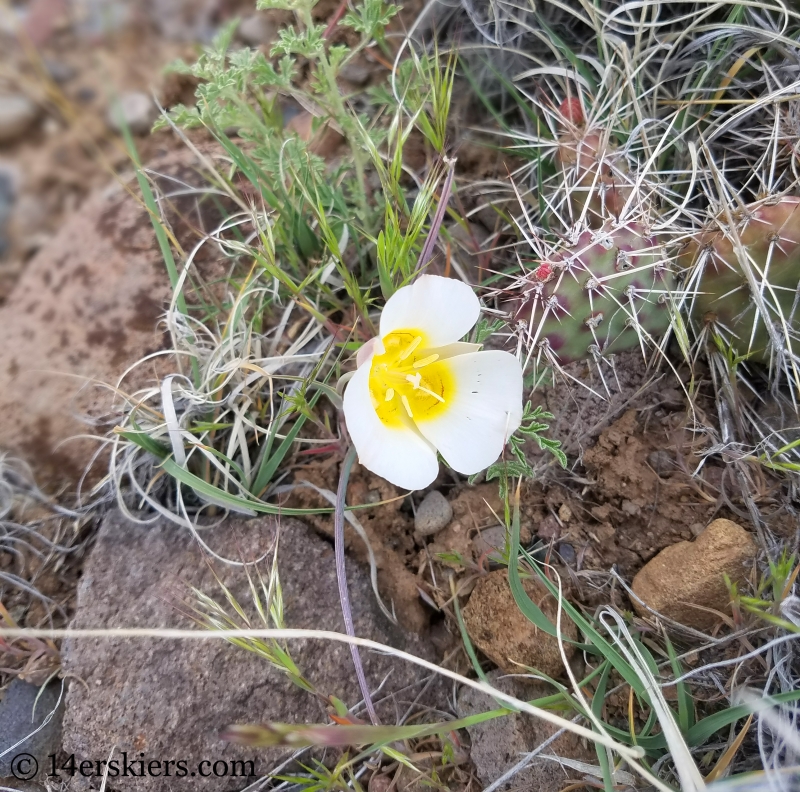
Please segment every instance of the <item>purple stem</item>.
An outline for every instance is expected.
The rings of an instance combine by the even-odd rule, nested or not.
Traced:
[[[351,446],[348,450],[341,469],[336,501],[334,519],[334,540],[336,571],[341,606],[347,635],[355,638],[355,633],[346,578],[344,540],[344,516],[346,492],[352,466],[356,458],[356,449]],[[357,646],[351,643],[350,649],[361,693],[372,724],[379,725],[379,721],[373,705]]]
[[[416,266],[416,272],[419,273],[432,257],[438,238],[440,229],[445,215],[451,192],[454,175],[455,158],[444,157],[444,163],[448,170],[443,187],[441,197],[429,233],[427,237]]]

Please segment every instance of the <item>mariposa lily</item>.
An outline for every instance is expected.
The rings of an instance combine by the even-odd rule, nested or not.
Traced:
[[[452,469],[468,476],[479,472],[497,460],[510,435],[519,427],[522,414],[522,372],[517,358],[505,351],[480,351],[480,346],[460,341],[477,322],[480,312],[479,300],[468,284],[441,276],[425,275],[391,295],[381,315],[380,334],[362,347],[357,356],[357,368],[344,393],[344,417],[361,465],[399,487],[411,490],[424,488],[432,483],[439,473],[437,450]]]

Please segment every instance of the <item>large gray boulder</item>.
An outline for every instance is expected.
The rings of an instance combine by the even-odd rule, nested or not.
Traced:
[[[353,707],[361,700],[348,645],[314,640],[291,641],[287,646],[296,664],[321,695],[317,697],[301,690],[261,657],[220,640],[122,639],[74,639],[64,643],[64,669],[70,680],[64,720],[64,750],[78,759],[107,759],[113,747],[121,771],[124,751],[129,760],[185,759],[189,773],[198,771],[200,761],[254,760],[256,774],[265,775],[289,754],[286,750],[245,749],[222,741],[218,733],[230,724],[267,722],[330,723],[323,697],[334,695]],[[194,627],[186,612],[192,598],[187,583],[223,603],[222,582],[252,616],[254,607],[243,568],[208,562],[188,531],[165,521],[137,526],[115,511],[105,517],[80,585],[74,628],[107,627]],[[343,631],[332,546],[298,520],[281,519],[278,559],[287,627]],[[348,576],[356,634],[432,658],[421,639],[394,627],[377,608],[366,570],[349,559]],[[390,723],[406,710],[424,686],[426,675],[383,654],[362,652],[365,669],[372,690],[380,689],[378,711]],[[273,545],[277,524],[272,518],[231,519],[203,533],[204,540],[218,552],[233,559],[252,560],[265,555]],[[242,788],[256,779],[205,777],[191,778],[191,790],[223,792]],[[107,789],[154,790],[152,778],[113,777]],[[100,788],[101,778],[75,776],[70,789]],[[259,564],[263,576],[269,576],[270,559]],[[428,704],[433,691],[443,690],[436,684],[427,690]]]

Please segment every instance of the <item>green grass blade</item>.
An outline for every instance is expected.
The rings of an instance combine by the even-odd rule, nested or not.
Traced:
[[[763,698],[758,707],[747,705],[732,706],[725,710],[702,719],[695,724],[688,732],[687,741],[692,748],[702,744],[718,731],[730,725],[740,719],[748,717],[755,710],[769,707],[774,704],[794,702],[800,700],[800,690],[796,690],[773,695]]]
[[[677,682],[676,687],[678,714],[677,720],[682,734],[687,735],[694,724],[694,705],[688,685],[684,682]],[[679,660],[672,644],[666,633],[664,635],[665,643],[672,671],[676,679],[683,675],[683,671]]]
[[[516,603],[526,617],[540,629],[553,636],[558,636],[555,626],[527,594],[522,586],[519,570],[520,555],[525,559],[554,597],[558,597],[558,590],[540,569],[538,564],[520,546],[519,494],[517,491],[514,504],[511,535],[510,562],[508,569],[510,587]],[[588,639],[588,643],[571,642],[582,649],[601,656],[610,662],[613,666],[643,700],[649,701],[645,688],[636,673],[610,643],[598,633],[594,626],[566,601],[562,600],[561,604],[567,616],[573,620],[578,628]],[[561,636],[565,642],[570,642],[568,638]]]

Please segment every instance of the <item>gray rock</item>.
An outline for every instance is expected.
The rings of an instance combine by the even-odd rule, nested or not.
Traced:
[[[340,70],[339,75],[342,79],[356,86],[362,87],[367,84],[375,71],[375,68],[364,62],[353,62],[346,65]]]
[[[218,30],[218,26],[214,22],[215,12],[220,7],[216,0],[148,0],[143,4],[148,16],[161,36],[170,40],[186,42],[210,41]]]
[[[39,687],[15,678],[10,684],[0,704],[0,778],[18,777],[22,780],[35,777],[33,771],[38,762],[39,774],[43,774],[48,766],[48,755],[59,752],[61,740],[61,724],[63,713],[63,702],[59,705],[62,685],[60,681],[49,684],[41,693]],[[21,756],[28,753],[36,762]],[[21,757],[18,761],[24,764],[14,763],[14,757]]]
[[[76,74],[75,68],[68,63],[52,58],[44,58],[44,66],[50,79],[60,84],[68,83]]]
[[[672,454],[667,451],[662,449],[651,452],[647,457],[647,461],[650,466],[658,475],[663,477],[671,475],[676,469],[675,460]]]
[[[9,222],[16,197],[16,180],[14,171],[0,164],[0,258],[2,258],[9,248],[11,243],[8,234],[9,226]]]
[[[470,756],[478,776],[484,787],[493,783],[523,759],[524,755],[534,750],[558,732],[557,727],[526,714],[511,714],[468,727],[471,743]],[[560,792],[569,776],[563,768],[553,760],[537,757],[526,767],[517,773],[501,786],[501,790],[513,789],[535,790],[539,792]],[[554,694],[554,689],[546,683],[502,676],[498,670],[488,674],[489,682],[501,691],[524,701],[530,701]],[[583,748],[578,738],[567,732],[557,738],[542,751],[542,755],[555,755],[595,763],[596,754]],[[493,698],[471,688],[464,687],[460,691],[457,702],[458,717],[466,717],[497,708],[498,704]]]
[[[246,44],[253,46],[258,46],[270,43],[276,37],[277,31],[277,27],[273,22],[266,14],[257,12],[242,19],[237,32],[239,38]]]
[[[288,642],[288,650],[301,671],[322,695],[318,698],[299,689],[261,657],[218,640],[68,640],[63,653],[66,674],[85,683],[72,683],[68,692],[64,726],[64,751],[83,757],[106,757],[112,745],[117,745],[116,756],[144,753],[147,759],[179,757],[196,766],[202,760],[255,760],[255,773],[262,775],[287,755],[286,750],[247,749],[224,742],[217,735],[227,725],[270,722],[329,723],[322,698],[334,694],[353,708],[360,699],[348,646],[308,639]],[[194,627],[185,613],[192,597],[181,581],[224,603],[224,596],[196,543],[185,529],[165,522],[148,525],[135,525],[114,511],[105,517],[79,587],[75,627]],[[287,627],[344,631],[337,589],[332,546],[298,520],[281,519],[278,559]],[[392,626],[376,607],[367,571],[349,559],[348,576],[356,634],[424,655],[427,650],[421,640]],[[388,676],[376,706],[384,722],[393,722],[423,687],[425,675],[382,654],[361,652],[366,674],[373,691]],[[218,552],[237,559],[250,560],[263,556],[273,546],[276,524],[272,518],[234,519],[203,533],[205,541]],[[214,564],[215,572],[257,624],[245,573],[238,567]],[[239,790],[247,784],[240,779],[204,779],[192,778],[192,792]],[[153,790],[152,779],[112,778],[111,788],[123,790]],[[269,576],[270,560],[259,565],[264,575]],[[70,789],[90,788],[75,778]]]
[[[570,567],[574,567],[577,560],[577,555],[573,545],[565,542],[560,542],[557,547],[557,551],[564,563]]]
[[[76,75],[76,71],[74,67],[66,62],[51,58],[43,58],[43,63],[47,72],[49,77],[55,82],[63,85],[73,79]]]
[[[141,135],[149,132],[157,116],[157,109],[152,100],[147,94],[140,92],[125,92],[113,101],[108,113],[107,122],[114,131],[121,133],[124,127],[128,127],[133,135]]]
[[[434,490],[426,495],[417,508],[415,518],[415,529],[417,533],[423,536],[433,535],[446,527],[453,517],[453,511],[451,505],[441,492]]]
[[[480,558],[485,556],[490,562],[497,563],[502,563],[503,555],[505,551],[507,530],[503,525],[496,525],[480,530],[472,539],[473,547],[477,556]]]
[[[39,115],[39,108],[33,101],[26,96],[21,94],[0,95],[0,145],[16,142],[32,125],[37,119]]]
[[[125,29],[133,20],[135,4],[134,0],[77,0],[73,4],[72,15],[72,23],[74,32],[83,39],[97,40]]]

